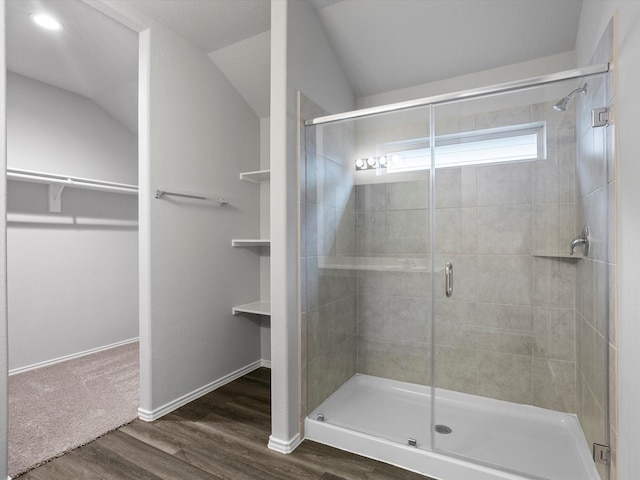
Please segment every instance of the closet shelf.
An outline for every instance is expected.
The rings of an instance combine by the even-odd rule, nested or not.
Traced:
[[[270,246],[270,239],[232,239],[232,247],[266,247]]]
[[[266,169],[268,170],[263,170],[247,172],[240,172],[240,179],[252,183],[266,183],[270,182],[270,170]]]
[[[61,195],[64,188],[68,187],[125,194],[138,195],[138,187],[134,185],[63,175],[34,171],[10,168],[7,168],[7,179],[24,182],[45,184],[49,185],[49,212],[61,212]]]
[[[138,187],[135,185],[112,182],[86,178],[55,174],[26,170],[7,168],[7,179],[26,182],[56,185],[60,185],[64,187],[70,187],[106,191],[118,193],[133,194],[138,194]]]
[[[250,303],[232,307],[232,314],[237,315],[242,313],[246,313],[270,316],[270,302],[262,301],[258,301]]]

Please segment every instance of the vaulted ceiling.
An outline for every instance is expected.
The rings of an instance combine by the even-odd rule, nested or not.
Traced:
[[[357,97],[393,90],[573,50],[578,26],[582,0],[309,0],[314,7]],[[131,106],[137,78],[137,35],[78,0],[7,0],[8,69],[92,98],[131,128],[136,129]],[[268,116],[270,0],[127,0],[128,4],[146,16],[164,25],[200,47],[221,69],[261,118]],[[43,9],[59,16],[65,28],[57,37],[35,29],[29,22],[28,14]]]

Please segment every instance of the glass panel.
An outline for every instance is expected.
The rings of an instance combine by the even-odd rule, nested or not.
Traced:
[[[578,92],[570,99],[566,113],[552,108],[556,102],[585,83],[574,80],[512,93],[434,106],[435,216],[434,296],[435,314],[434,341],[434,447],[437,451],[533,478],[598,479],[590,445],[599,438],[605,444],[606,406],[606,286],[607,189],[603,130],[591,129],[589,100],[599,88],[600,79],[591,76],[586,93]],[[481,148],[464,148],[464,141],[493,131],[493,143],[500,145],[502,162],[491,161],[496,155],[484,155]],[[592,226],[592,250],[585,257],[577,246],[575,256],[569,256],[570,240],[580,233],[584,222]],[[529,158],[508,153],[517,130],[530,134]],[[443,152],[455,152],[465,150],[465,162],[438,164]],[[453,295],[445,295],[445,264],[453,265]]]
[[[588,225],[590,230],[590,246],[588,254],[578,262],[576,276],[576,334],[578,417],[589,445],[597,444],[609,445],[608,353],[609,339],[609,324],[608,292],[611,291],[609,273],[615,262],[609,239],[613,237],[613,226],[609,217],[609,203],[613,207],[615,203],[611,200],[614,186],[613,158],[609,158],[607,150],[609,129],[605,127],[591,128],[591,110],[598,108],[610,106],[609,82],[612,76],[606,74],[588,80],[588,92],[577,107],[576,132],[577,143],[576,196],[578,216],[576,227],[578,235],[583,225]],[[604,480],[608,479],[609,471],[605,464],[597,464],[599,475]]]
[[[315,420],[320,414],[326,422],[405,444],[412,438],[421,447],[430,448],[430,336],[431,288],[429,244],[429,170],[391,173],[386,167],[385,149],[392,143],[429,136],[430,108],[306,128],[305,184],[302,195],[305,228],[303,234],[303,268],[305,272],[303,303],[303,319],[307,333],[306,357],[307,413]]]

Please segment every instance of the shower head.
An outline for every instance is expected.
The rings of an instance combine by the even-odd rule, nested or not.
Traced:
[[[555,104],[553,108],[558,111],[562,112],[566,112],[568,108],[568,104],[572,97],[579,93],[586,95],[587,91],[587,84],[585,83],[583,87],[575,89],[568,95]]]

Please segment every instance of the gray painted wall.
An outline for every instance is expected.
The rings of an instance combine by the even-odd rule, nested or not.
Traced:
[[[62,192],[62,212],[53,214],[48,211],[48,186],[11,180],[8,184],[8,220],[7,231],[9,322],[9,370],[20,369],[138,337],[137,232],[137,200],[136,196],[67,188]],[[137,137],[88,98],[9,72],[7,88],[8,167],[135,184],[137,183]]]
[[[239,180],[239,172],[259,169],[259,119],[210,59],[197,47],[163,27],[154,24],[141,36],[141,109],[143,118],[140,130],[141,346],[141,413],[152,415],[260,359],[260,325],[255,319],[231,315],[232,306],[257,300],[259,293],[259,257],[248,249],[231,248],[231,238],[255,238],[259,233],[259,189]],[[214,202],[153,198],[153,188],[223,196],[231,202],[227,207],[220,207]]]

